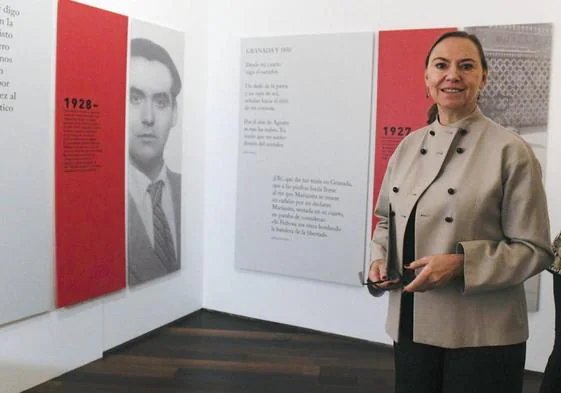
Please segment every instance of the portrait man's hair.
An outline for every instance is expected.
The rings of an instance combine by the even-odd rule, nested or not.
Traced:
[[[157,61],[165,65],[170,72],[172,79],[172,84],[170,92],[172,96],[174,106],[176,103],[176,98],[181,90],[182,86],[181,78],[176,66],[166,49],[150,40],[145,38],[135,38],[131,40],[130,49],[130,57],[141,57],[151,61]]]

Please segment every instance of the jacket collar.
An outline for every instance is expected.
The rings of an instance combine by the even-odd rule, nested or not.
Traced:
[[[454,132],[460,129],[469,129],[472,124],[484,118],[483,114],[477,105],[472,113],[466,117],[448,125],[443,125],[439,123],[438,116],[434,122],[430,124],[430,128],[437,132]]]

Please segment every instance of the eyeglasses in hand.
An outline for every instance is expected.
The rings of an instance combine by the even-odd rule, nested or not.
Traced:
[[[387,286],[381,287],[378,285],[381,284],[386,283],[391,281],[395,281],[397,279],[392,279],[375,281],[371,281],[368,277],[366,281],[364,279],[364,274],[361,270],[358,274],[360,282],[363,286],[367,286],[367,288],[370,294],[375,297],[379,297],[383,295],[387,291],[399,288],[403,286],[402,277],[397,278],[398,281],[391,284]]]

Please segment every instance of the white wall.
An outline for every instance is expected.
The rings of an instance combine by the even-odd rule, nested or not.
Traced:
[[[180,273],[149,283],[133,290],[126,289],[73,307],[62,309],[0,327],[0,393],[12,393],[19,392],[101,357],[104,351],[201,308],[203,287],[203,213],[204,133],[206,110],[205,98],[206,82],[206,45],[207,11],[205,3],[180,0],[125,0],[117,2],[110,0],[89,0],[84,3],[180,30],[186,31],[186,46],[183,99],[185,103],[182,115],[184,128],[182,173],[183,177],[183,210],[182,269]],[[53,162],[37,162],[36,165],[53,166]],[[52,194],[54,190],[44,190],[44,199]],[[54,228],[54,212],[49,226]],[[54,111],[54,91],[51,106]],[[54,263],[54,256],[50,255],[50,263]],[[50,129],[54,140],[54,126]]]
[[[414,0],[217,0],[209,3],[208,62],[208,109],[205,162],[205,287],[203,304],[206,308],[295,325],[385,343],[391,343],[384,331],[387,298],[375,299],[369,296],[366,290],[346,286],[240,270],[234,267],[234,252],[238,131],[240,38],[266,36],[348,32],[477,25],[551,22],[561,27],[561,6],[556,0],[538,0],[527,2],[473,0],[463,5],[451,4],[449,0],[432,0],[421,2]],[[540,311],[530,315],[531,335],[528,345],[527,369],[543,371],[553,340],[553,307],[551,277],[544,272],[540,297]],[[554,110],[561,105],[561,29],[555,28],[548,144],[551,152],[561,151],[561,120]],[[546,184],[549,198],[553,233],[561,228],[561,182],[556,178],[561,158],[560,154],[549,154]],[[424,99],[424,91],[419,91],[419,99]]]

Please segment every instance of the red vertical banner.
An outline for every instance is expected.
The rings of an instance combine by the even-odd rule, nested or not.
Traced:
[[[55,169],[57,303],[60,307],[80,302],[125,287],[125,130],[127,41],[128,19],[124,16],[65,0],[60,0],[58,8],[56,80]]]
[[[379,31],[377,110],[374,179],[374,205],[377,201],[378,195],[389,159],[397,146],[405,136],[426,124],[427,112],[432,103],[431,99],[426,97],[426,91],[424,79],[424,65],[426,56],[433,42],[443,33],[458,30],[454,28],[435,29]],[[374,215],[373,220],[373,228],[377,221]]]

